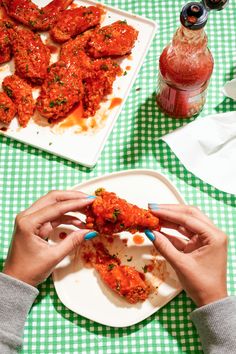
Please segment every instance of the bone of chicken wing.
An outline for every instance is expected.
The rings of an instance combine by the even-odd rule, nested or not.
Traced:
[[[16,108],[14,104],[11,100],[4,92],[0,92],[0,122],[4,123],[5,124],[9,124],[12,120],[14,117],[16,113]]]
[[[11,59],[12,53],[11,45],[10,42],[9,29],[13,27],[13,23],[12,25],[11,21],[5,20],[1,20],[0,18],[0,64],[7,62]]]
[[[3,0],[3,3],[9,16],[15,19],[21,23],[29,27],[33,30],[48,31],[54,23],[55,23],[60,12],[64,11],[74,0],[55,0],[51,1],[48,5],[40,9],[39,7],[30,0]]]
[[[95,58],[99,58],[103,57],[114,56],[112,57],[122,56],[130,53],[138,36],[138,31],[131,26],[126,23],[126,21],[118,21],[112,24],[101,28],[96,31],[88,43],[88,51],[91,56]]]
[[[22,127],[25,127],[32,116],[34,112],[35,107],[35,103],[33,99],[32,93],[32,89],[26,82],[16,75],[5,77],[2,84],[3,88],[6,93],[12,100],[15,104],[17,108],[18,119],[19,123]]]
[[[52,120],[65,117],[75,105],[81,101],[83,92],[83,87],[80,73],[78,69],[78,65],[75,63],[67,63],[63,61],[58,62],[53,64],[48,68],[49,73],[41,89],[40,95],[37,101],[37,108],[41,115]]]
[[[42,84],[47,74],[47,69],[49,64],[50,58],[50,51],[44,43],[43,43],[39,34],[35,33],[28,29],[18,27],[11,31],[11,40],[12,46],[15,62],[16,74],[30,82],[34,84]]]
[[[50,32],[51,37],[54,41],[59,43],[63,43],[83,32],[99,24],[101,19],[102,11],[99,7],[93,6],[86,7],[82,6],[81,7],[64,11],[58,16],[57,21],[53,26]]]
[[[95,200],[91,205],[87,207],[86,214],[86,227],[96,230],[100,233],[110,235],[124,231],[128,231],[132,233],[139,231],[144,231],[145,229],[160,230],[159,219],[153,215],[150,211],[140,208],[137,206],[129,203],[125,200],[120,198],[113,192],[108,192],[102,188],[96,191],[97,198]]]
[[[144,275],[139,273],[135,268],[125,265],[121,265],[119,259],[115,256],[111,256],[108,251],[101,242],[98,242],[93,244],[96,253],[93,255],[90,254],[89,260],[92,266],[96,269],[100,276],[107,286],[130,303],[135,304],[141,301],[142,302],[146,300],[150,292],[150,289],[144,279]],[[86,255],[83,257],[86,258]]]

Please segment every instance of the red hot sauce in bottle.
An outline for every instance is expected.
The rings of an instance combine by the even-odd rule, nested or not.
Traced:
[[[183,7],[180,18],[182,24],[175,34],[172,41],[163,51],[160,57],[159,64],[159,85],[157,97],[157,103],[162,111],[168,115],[175,118],[188,118],[198,114],[204,106],[208,84],[213,70],[214,62],[210,51],[207,46],[207,38],[204,29],[208,16],[208,12],[202,3],[192,2]]]

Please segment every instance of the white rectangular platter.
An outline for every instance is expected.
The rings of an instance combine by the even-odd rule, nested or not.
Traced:
[[[121,60],[121,68],[128,73],[117,78],[114,83],[113,88],[113,93],[109,97],[107,102],[103,103],[100,110],[101,122],[95,117],[96,124],[92,123],[91,126],[100,126],[95,128],[89,126],[90,118],[84,120],[84,124],[90,127],[85,131],[79,133],[72,129],[68,129],[63,132],[56,129],[51,129],[48,124],[37,124],[35,119],[31,119],[26,129],[20,128],[16,119],[13,120],[7,131],[1,133],[9,137],[70,160],[88,167],[93,167],[97,161],[108,137],[123,107],[147,53],[156,32],[156,23],[151,20],[111,7],[104,5],[106,13],[102,26],[110,24],[118,20],[125,20],[132,26],[139,31],[139,36],[132,51],[132,55]],[[14,72],[14,64],[12,60],[11,62],[0,66],[0,86],[5,76],[10,75]],[[79,6],[89,6],[99,4],[89,0],[76,1],[73,2]],[[109,109],[113,97],[120,98],[122,101],[120,105],[113,108]],[[34,2],[41,7],[45,6],[49,1],[45,0],[41,1],[35,0]],[[125,69],[129,67],[128,71]]]
[[[177,295],[182,289],[175,273],[168,263],[163,258],[159,256],[159,265],[157,269],[156,278],[151,278],[152,284],[156,285],[161,274],[163,278],[156,289],[145,302],[134,304],[130,304],[107,287],[100,279],[94,270],[84,266],[80,252],[80,251],[67,257],[58,265],[53,274],[54,285],[58,295],[63,304],[76,313],[102,324],[114,327],[123,327],[130,326],[143,320],[157,311]],[[92,195],[97,188],[103,187],[109,191],[115,192],[121,197],[132,203],[147,209],[148,202],[167,203],[173,203],[178,204],[184,202],[180,194],[167,178],[158,172],[150,170],[129,170],[93,179],[84,183],[77,185],[73,189],[82,191]],[[121,239],[126,238],[128,241],[126,247],[119,239],[111,245],[109,250],[112,254],[117,252],[122,264],[133,266],[139,271],[142,271],[156,251],[152,243],[142,233],[144,241],[142,244],[135,244],[133,236],[129,232],[120,234]],[[60,242],[59,234],[63,232],[70,233],[69,227],[59,226],[51,236],[51,242]],[[87,243],[92,241],[84,241]]]

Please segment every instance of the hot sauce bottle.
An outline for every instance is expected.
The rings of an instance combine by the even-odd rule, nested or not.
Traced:
[[[178,118],[188,118],[197,115],[203,107],[205,102],[207,89],[213,69],[214,63],[212,55],[207,46],[207,37],[203,27],[207,24],[208,12],[212,9],[221,10],[229,0],[204,0],[204,3],[192,2],[185,5],[182,10],[180,16],[181,25],[177,30],[170,44],[165,47],[160,57],[159,64],[159,73],[157,99],[157,103],[161,110],[171,117]]]

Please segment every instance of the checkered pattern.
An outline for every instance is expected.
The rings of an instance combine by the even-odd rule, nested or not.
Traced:
[[[0,137],[0,191],[1,195],[0,212],[1,216],[0,231],[0,268],[5,258],[11,237],[13,224],[16,213],[25,208],[41,195],[52,189],[63,189],[94,177],[125,169],[148,168],[157,170],[167,175],[178,188],[187,202],[198,206],[211,217],[218,226],[227,232],[230,238],[228,273],[228,289],[231,294],[235,294],[236,274],[235,213],[236,200],[234,196],[219,191],[201,181],[186,170],[165,143],[158,140],[159,137],[181,126],[185,122],[165,117],[157,108],[155,102],[158,66],[157,62],[162,49],[168,43],[179,23],[179,12],[185,1],[179,0],[136,1],[132,0],[106,0],[107,4],[151,18],[158,23],[159,29],[148,55],[124,108],[95,168],[91,170],[4,137]],[[166,353],[202,353],[201,346],[197,333],[188,317],[194,306],[183,292],[158,312],[142,322],[129,328],[116,329],[100,325],[77,315],[64,307],[56,295],[51,279],[40,286],[40,294],[29,315],[24,334],[24,347],[21,353],[86,353],[95,354]],[[235,68],[236,58],[236,22],[235,18],[236,8],[235,2],[231,1],[229,7],[221,12],[211,13],[207,28],[209,44],[215,59],[215,67],[208,93],[208,100],[200,116],[232,110],[236,110],[236,102],[223,97],[221,89],[224,82],[236,76]]]

